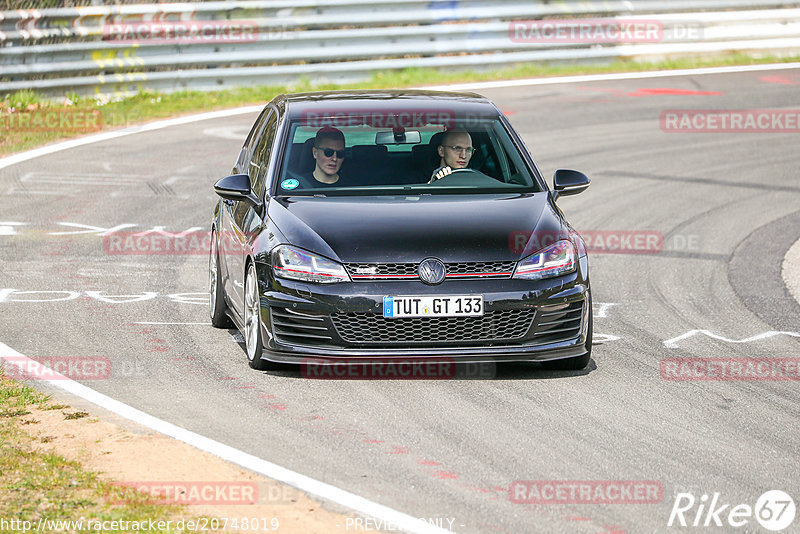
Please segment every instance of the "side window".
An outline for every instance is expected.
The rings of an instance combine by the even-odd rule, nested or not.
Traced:
[[[257,137],[257,133],[260,132],[265,120],[271,112],[270,108],[265,108],[260,115],[251,129],[241,149],[234,168],[233,173],[244,173],[248,172],[248,164],[250,155],[252,152],[254,142]]]
[[[263,110],[248,135],[244,145],[248,152],[252,152],[253,145],[258,136],[257,134],[260,132],[267,117],[272,114],[272,110],[268,108]]]
[[[277,114],[274,112],[270,112],[263,129],[253,149],[248,171],[251,182],[251,186],[256,195],[260,195],[263,193],[265,180],[277,128]]]

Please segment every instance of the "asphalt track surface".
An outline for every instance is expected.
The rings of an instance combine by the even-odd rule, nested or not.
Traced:
[[[107,379],[82,381],[89,387],[162,419],[416,517],[451,519],[454,532],[764,532],[753,517],[740,529],[666,526],[678,492],[719,496],[719,503],[755,505],[760,494],[777,488],[800,498],[800,396],[796,381],[665,381],[659,370],[664,357],[754,358],[800,356],[800,339],[784,332],[800,332],[800,311],[779,280],[780,260],[800,234],[799,136],[791,133],[665,133],[660,127],[660,112],[670,109],[800,108],[800,70],[509,88],[481,91],[509,115],[548,179],[556,168],[575,168],[594,180],[587,192],[558,201],[577,230],[660,231],[664,237],[663,251],[643,254],[590,254],[596,338],[591,365],[583,372],[546,372],[536,365],[503,365],[490,380],[307,380],[296,371],[260,372],[251,370],[233,332],[209,327],[206,301],[207,257],[203,255],[122,255],[106,253],[101,233],[119,225],[134,224],[125,231],[208,229],[215,200],[212,183],[229,172],[254,115],[245,115],[169,128],[75,148],[0,170],[2,287],[16,291],[0,293],[0,340],[27,356],[107,357],[114,371]],[[508,487],[516,481],[655,481],[664,488],[661,502],[622,504],[527,504],[511,502]],[[120,294],[149,297],[130,303]],[[800,518],[785,532],[800,531]],[[693,521],[697,505],[685,514]]]

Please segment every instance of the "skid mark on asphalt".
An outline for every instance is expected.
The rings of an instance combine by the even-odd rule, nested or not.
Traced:
[[[717,91],[703,91],[673,88],[640,88],[633,92],[616,88],[609,88],[582,86],[576,89],[583,91],[606,93],[620,98],[627,97],[669,96],[722,96],[724,93]]]
[[[151,196],[168,195],[174,196],[176,194],[167,182],[153,181],[151,175],[126,174],[110,172],[98,173],[80,173],[46,172],[38,171],[26,173],[14,181],[12,185],[4,191],[6,195],[41,195],[65,197],[75,197],[87,191],[97,194],[105,187],[107,193],[112,197]]]
[[[305,415],[290,415],[291,419],[307,424],[316,431],[329,436],[335,436],[341,439],[352,440],[363,445],[381,445],[376,450],[373,446],[371,449],[384,455],[411,455],[413,451],[409,447],[398,444],[389,445],[386,441],[370,436],[363,430],[349,426],[340,426],[328,421],[322,416],[313,414]],[[426,458],[417,458],[415,462],[424,469],[427,475],[439,480],[458,480],[459,476],[455,471],[443,469],[441,463]],[[260,393],[256,395],[257,399],[272,401],[264,403],[260,406],[273,412],[291,414],[289,403],[281,402],[277,395],[269,393]],[[244,387],[232,384],[240,378],[229,376],[220,378],[220,380],[230,382],[233,389],[255,389],[255,383],[249,383]]]
[[[146,341],[148,345],[147,352],[167,352],[170,348],[163,339],[157,338],[151,338]]]
[[[768,76],[760,76],[758,79],[763,82],[772,84],[793,85],[800,85],[800,76],[796,75],[770,75]]]
[[[350,426],[339,426],[322,416],[314,414],[300,415],[292,415],[292,408],[288,403],[280,402],[265,403],[262,407],[289,417],[294,420],[307,425],[312,430],[326,436],[336,437],[340,440],[354,442],[359,445],[368,447],[369,452],[385,456],[408,457],[421,468],[425,475],[439,481],[452,483],[471,492],[479,494],[491,501],[495,501],[508,496],[509,487],[494,485],[482,487],[464,481],[457,470],[450,469],[441,462],[424,457],[415,457],[411,448],[400,444],[390,444],[386,441],[369,435],[361,429]],[[280,397],[271,393],[261,393],[256,395],[258,399],[278,401]],[[226,380],[232,382],[239,379],[232,377],[225,377],[220,380]],[[488,525],[495,529],[500,528],[495,525]]]
[[[627,96],[632,96],[636,97],[643,96],[661,96],[665,95],[672,96],[722,96],[724,93],[717,91],[704,91],[680,89],[668,88],[641,88],[636,91],[627,94]]]

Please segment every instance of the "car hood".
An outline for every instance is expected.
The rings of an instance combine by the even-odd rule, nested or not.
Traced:
[[[268,215],[285,236],[289,243],[342,262],[418,262],[427,257],[437,257],[446,262],[467,261],[515,261],[541,248],[537,236],[566,236],[563,220],[549,202],[547,193],[523,194],[390,196],[384,197],[284,197],[270,200]]]

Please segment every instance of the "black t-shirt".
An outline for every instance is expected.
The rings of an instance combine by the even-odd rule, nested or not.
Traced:
[[[346,175],[339,173],[339,179],[334,183],[326,183],[318,181],[313,175],[313,171],[302,176],[301,185],[304,188],[319,188],[342,187],[347,187],[353,185]]]

